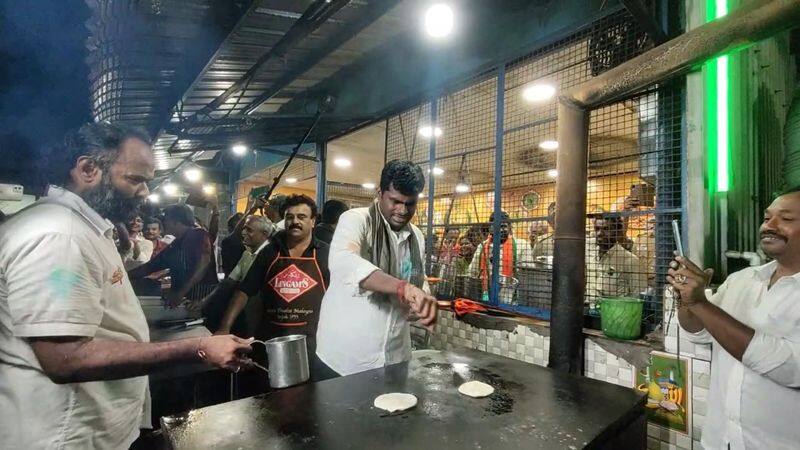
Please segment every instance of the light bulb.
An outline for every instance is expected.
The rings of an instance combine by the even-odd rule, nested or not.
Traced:
[[[452,8],[448,4],[439,3],[433,5],[425,12],[424,21],[425,29],[428,35],[435,38],[441,38],[447,36],[452,32],[454,25],[454,16]]]

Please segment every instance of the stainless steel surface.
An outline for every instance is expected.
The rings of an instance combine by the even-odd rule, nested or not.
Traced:
[[[307,381],[310,376],[307,346],[305,335],[291,335],[274,338],[266,341],[253,341],[265,345],[268,363],[268,375],[271,388],[283,388],[296,385]]]

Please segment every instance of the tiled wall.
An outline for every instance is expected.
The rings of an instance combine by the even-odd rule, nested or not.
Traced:
[[[459,320],[449,311],[441,311],[435,332],[427,337],[423,329],[412,327],[413,340],[418,348],[426,346],[441,350],[448,350],[457,347],[465,347],[495,354],[542,366],[547,366],[550,341],[549,337],[536,332],[528,326],[518,325],[512,332],[478,328]],[[699,441],[705,418],[710,368],[710,349],[706,346],[696,346],[681,338],[681,355],[692,357],[692,409],[693,413],[691,437],[683,434],[670,431],[656,425],[648,424],[648,449],[661,450],[689,449],[694,450],[702,449]],[[592,378],[633,388],[636,368],[629,362],[609,352],[591,338],[586,338],[585,343],[585,376]],[[675,353],[677,345],[675,334],[676,327],[674,322],[668,331],[665,342],[666,350],[671,353]]]

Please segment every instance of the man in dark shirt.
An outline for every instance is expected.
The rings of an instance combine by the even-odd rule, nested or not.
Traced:
[[[317,214],[316,204],[306,195],[291,195],[284,205],[284,217],[286,229],[275,234],[271,241],[257,256],[244,280],[240,283],[223,318],[218,334],[227,334],[234,321],[246,304],[248,298],[260,292],[265,312],[257,337],[263,339],[294,334],[303,334],[307,336],[309,359],[312,363],[312,379],[317,380],[327,378],[327,374],[316,360],[316,332],[321,302],[330,280],[328,268],[328,245],[313,238],[312,232]]]
[[[130,271],[128,276],[132,279],[144,277],[154,272],[165,269],[170,269],[171,285],[170,291],[165,296],[167,305],[174,308],[180,304],[184,297],[197,302],[213,290],[218,282],[215,267],[214,254],[209,233],[203,229],[195,226],[194,216],[190,208],[184,204],[165,207],[163,224],[166,232],[176,237],[172,244],[149,262]]]
[[[350,208],[343,201],[332,199],[325,202],[320,220],[314,230],[314,238],[329,244],[332,240],[334,232],[340,216]]]

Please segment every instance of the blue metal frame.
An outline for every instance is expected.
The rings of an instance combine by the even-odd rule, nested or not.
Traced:
[[[428,185],[428,193],[427,197],[428,201],[427,214],[426,239],[426,273],[430,274],[431,270],[433,249],[433,223],[434,201],[434,177],[433,170],[436,158],[436,137],[434,132],[438,119],[438,94],[430,103],[430,115],[431,137],[429,143],[429,162]]]
[[[496,111],[495,134],[495,160],[494,175],[495,179],[494,194],[494,220],[492,226],[492,271],[490,295],[490,303],[493,305],[499,305],[499,279],[500,253],[501,246],[500,227],[501,221],[499,220],[502,209],[502,189],[504,122],[505,84],[505,64],[501,64],[497,69],[496,86]]]

